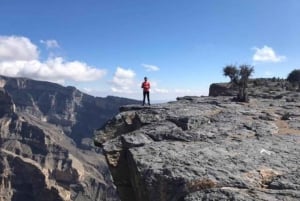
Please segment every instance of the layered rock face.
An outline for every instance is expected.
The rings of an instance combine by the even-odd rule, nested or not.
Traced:
[[[121,112],[108,122],[105,127],[97,131],[94,142],[103,149],[122,201],[181,201],[222,200],[241,200],[245,201],[270,200],[274,201],[285,200],[300,200],[300,101],[300,93],[286,91],[282,92],[277,91],[275,96],[260,96],[252,97],[249,103],[242,103],[232,102],[230,97],[183,97],[174,102],[145,107],[132,105],[122,107]]]
[[[39,81],[23,78],[13,78],[2,76],[0,76],[0,86],[10,95],[13,100],[17,110],[17,112],[22,112],[30,114],[46,122],[57,125],[62,127],[63,131],[75,141],[78,146],[85,144],[85,138],[91,138],[91,134],[93,133],[95,128],[99,128],[103,124],[111,117],[118,112],[120,106],[139,102],[137,101],[124,98],[112,97],[100,98],[102,97],[94,97],[83,93],[73,87],[63,87],[60,85],[48,82]]]
[[[31,80],[23,78],[11,78],[0,76],[0,82],[0,197],[0,201],[31,201],[35,200],[56,201],[62,200],[67,201],[75,200],[80,201],[115,201],[119,200],[115,187],[113,183],[103,154],[93,146],[92,141],[93,131],[109,118],[114,115],[121,104],[136,103],[136,101],[114,97],[102,98],[95,98],[82,93],[71,86],[66,88],[56,84]]]
[[[248,82],[248,86],[247,90],[250,96],[254,97],[269,98],[281,98],[282,94],[283,93],[291,91],[296,91],[298,90],[298,86],[294,86],[286,80],[285,79],[273,78],[258,78],[256,79],[250,79]],[[209,96],[236,96],[236,95],[238,91],[238,87],[234,86],[233,84],[227,83],[214,83],[210,85],[209,92]]]

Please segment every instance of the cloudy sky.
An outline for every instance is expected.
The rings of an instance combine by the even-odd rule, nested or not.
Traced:
[[[59,83],[65,86],[71,85],[89,94],[100,97],[111,95],[141,99],[141,90],[140,86],[144,76],[147,76],[151,83],[151,94],[152,100],[174,100],[177,96],[192,95],[207,95],[210,83],[229,81],[223,75],[222,70],[224,66],[231,64],[249,64],[254,66],[255,72],[253,77],[279,77],[284,78],[294,69],[300,69],[300,0],[275,1],[271,0],[191,0],[187,1],[177,0],[126,0],[53,0],[49,1],[31,0],[22,1],[18,0],[0,0],[0,74],[17,77],[25,77]]]

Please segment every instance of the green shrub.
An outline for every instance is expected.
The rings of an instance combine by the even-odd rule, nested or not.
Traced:
[[[238,93],[236,100],[242,102],[247,102],[249,101],[247,89],[248,85],[249,78],[254,71],[254,70],[253,66],[248,65],[244,64],[239,66],[239,70],[235,65],[229,65],[223,68],[224,76],[228,76],[230,78],[230,82],[237,86],[239,90]]]
[[[292,83],[299,82],[300,82],[300,69],[296,69],[294,70],[288,75],[287,80]]]

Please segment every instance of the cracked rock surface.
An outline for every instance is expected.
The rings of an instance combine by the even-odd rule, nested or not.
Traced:
[[[119,114],[108,122],[104,127],[96,132],[95,139],[95,144],[102,147],[106,156],[113,177],[122,201],[189,201],[212,200],[241,200],[245,201],[264,200],[300,200],[300,94],[295,92],[286,92],[279,97],[252,97],[249,103],[242,103],[232,102],[230,97],[183,97],[173,102],[145,107],[131,105],[122,107]]]

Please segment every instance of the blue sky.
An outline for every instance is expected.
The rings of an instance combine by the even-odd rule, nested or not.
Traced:
[[[230,64],[249,64],[254,66],[255,72],[253,77],[279,77],[284,78],[294,69],[300,69],[300,1],[296,0],[277,1],[273,0],[175,0],[171,1],[163,0],[111,0],[107,1],[101,0],[53,0],[49,1],[33,0],[0,0],[0,75],[29,77],[35,79],[56,82],[66,86],[71,85],[85,92],[95,96],[101,96],[112,95],[140,99],[142,95],[140,85],[144,76],[148,77],[151,83],[151,94],[152,100],[174,100],[177,96],[192,95],[207,95],[210,83],[219,82],[227,82],[228,78],[224,77],[222,71],[223,67]]]

